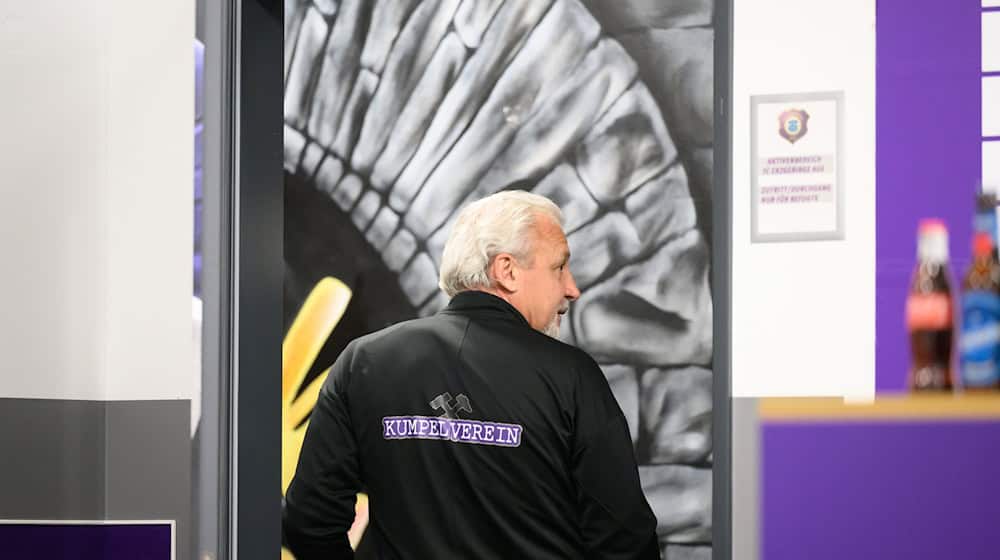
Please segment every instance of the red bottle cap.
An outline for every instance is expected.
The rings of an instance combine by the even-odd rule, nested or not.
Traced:
[[[993,241],[989,233],[980,232],[975,234],[973,240],[973,255],[976,257],[982,257],[989,256],[993,249]]]

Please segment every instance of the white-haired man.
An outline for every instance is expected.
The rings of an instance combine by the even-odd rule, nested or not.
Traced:
[[[654,518],[641,490],[626,422],[599,367],[585,352],[557,340],[561,316],[580,294],[568,266],[569,252],[558,207],[546,198],[521,191],[504,191],[470,204],[458,215],[442,255],[439,286],[453,299],[435,316],[402,323],[353,341],[334,364],[313,412],[294,479],[286,492],[283,515],[284,542],[300,560],[352,557],[346,534],[354,515],[354,495],[363,488],[369,494],[370,522],[364,545],[372,557],[390,559],[568,558],[659,559]]]

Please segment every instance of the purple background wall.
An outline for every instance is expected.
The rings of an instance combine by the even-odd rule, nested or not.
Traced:
[[[765,560],[832,559],[971,559],[1000,558],[1000,480],[995,473],[1000,457],[1000,419],[995,422],[925,422],[775,423],[763,425],[761,442],[762,556]],[[917,224],[922,217],[938,217],[949,226],[952,280],[957,282],[968,266],[975,195],[981,173],[981,10],[980,1],[878,0],[876,16],[876,387],[879,392],[904,391],[910,354],[904,327],[904,302],[915,260]]]
[[[166,524],[118,525],[0,525],[0,540],[3,550],[3,557],[59,560],[171,560],[171,527]]]
[[[833,560],[942,559],[981,560],[1000,558],[1000,477],[995,476],[1000,460],[1000,422],[913,423],[771,424],[764,427],[762,442],[763,560]]]
[[[981,173],[981,88],[980,83],[981,9],[979,0],[944,2],[937,0],[878,0],[876,18],[876,391],[903,391],[909,362],[908,343],[904,328],[904,306],[909,281],[915,262],[917,224],[922,217],[943,218],[949,229],[953,280],[958,281],[969,262],[974,199]]]

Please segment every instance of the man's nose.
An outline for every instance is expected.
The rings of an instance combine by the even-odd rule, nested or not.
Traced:
[[[567,276],[568,278],[566,287],[565,296],[568,300],[573,301],[577,300],[580,296],[580,292],[577,286],[574,278],[571,272]]]

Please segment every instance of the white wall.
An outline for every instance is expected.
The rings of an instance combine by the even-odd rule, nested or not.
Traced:
[[[1000,72],[1000,12],[983,12],[981,16],[981,72]],[[1000,100],[1000,76],[982,77],[982,132],[983,136],[994,135],[1000,135]],[[1000,192],[1000,140],[982,142],[982,180],[985,188],[994,192]],[[983,6],[1000,6],[1000,1],[983,0]]]
[[[875,297],[875,3],[867,0],[826,1],[818,0],[758,0],[754,2],[734,2],[733,80],[732,369],[733,397],[809,395],[867,397],[874,395]],[[842,157],[846,239],[842,241],[750,244],[750,95],[843,90],[845,152]]]
[[[0,250],[5,268],[0,280],[4,317],[0,327],[0,352],[3,356],[0,397],[91,399],[97,400],[190,398],[194,377],[191,308],[193,121],[193,68],[194,3],[145,0],[101,0],[82,3],[3,2],[0,6],[0,73],[8,78],[0,92],[5,131],[0,140]]]

